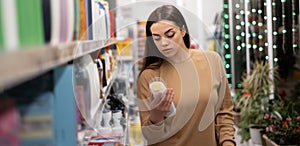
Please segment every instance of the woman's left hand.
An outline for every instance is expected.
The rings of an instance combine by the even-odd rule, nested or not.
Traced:
[[[150,121],[154,123],[157,123],[162,121],[167,113],[168,113],[172,102],[173,102],[174,96],[174,92],[172,88],[167,88],[166,90],[166,94],[159,97],[154,98],[152,94],[151,99],[151,108],[152,110],[150,112]]]

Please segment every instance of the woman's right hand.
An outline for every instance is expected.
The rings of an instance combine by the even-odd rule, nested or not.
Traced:
[[[151,108],[152,110],[150,112],[150,121],[154,124],[161,122],[163,120],[164,120],[165,115],[168,113],[172,102],[173,102],[174,96],[174,92],[172,88],[167,88],[166,91],[165,95],[161,95],[160,97],[156,97],[154,98],[152,94],[151,97]]]

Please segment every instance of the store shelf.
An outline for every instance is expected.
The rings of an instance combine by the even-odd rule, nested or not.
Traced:
[[[115,58],[119,61],[132,61],[133,59],[133,57],[131,56],[118,56]]]
[[[23,49],[18,49],[22,51],[18,51],[11,53],[1,54],[0,59],[0,92],[6,89],[10,88],[19,84],[23,82],[31,79],[58,66],[66,63],[84,55],[89,54],[98,50],[106,46],[116,43],[115,39],[109,39],[105,40],[85,41],[74,42],[52,46],[49,45],[37,48]]]

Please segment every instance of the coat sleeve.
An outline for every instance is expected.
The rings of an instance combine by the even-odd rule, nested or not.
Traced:
[[[137,90],[138,102],[140,118],[142,129],[143,136],[146,138],[149,143],[155,143],[159,141],[161,141],[161,139],[166,131],[164,130],[165,128],[165,122],[163,121],[159,123],[153,124],[150,120],[150,112],[151,108],[150,107],[149,98],[151,94],[149,88],[149,83],[155,76],[155,75],[151,70],[147,69],[142,72],[137,81]]]
[[[219,67],[221,70],[221,81],[219,85],[219,92],[218,90],[219,99],[224,99],[220,102],[220,106],[216,115],[215,123],[216,121],[216,133],[217,139],[220,145],[221,146],[234,146],[236,145],[234,135],[235,132],[233,114],[233,105],[232,98],[231,96],[227,78],[226,77],[226,73],[220,57],[219,60]]]
[[[151,75],[150,71],[146,70],[142,72],[137,81],[137,91],[138,103],[140,115],[140,118],[142,126],[146,126],[151,125],[151,123],[149,119],[150,115],[150,111],[151,109],[149,105],[150,105],[149,101],[150,93],[149,86],[150,78],[154,77]]]

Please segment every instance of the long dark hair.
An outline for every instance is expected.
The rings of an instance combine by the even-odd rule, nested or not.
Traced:
[[[185,45],[188,49],[190,46],[190,38],[188,29],[184,18],[180,11],[174,6],[172,5],[164,5],[159,7],[152,12],[148,18],[146,25],[146,42],[145,53],[145,57],[143,61],[143,65],[141,71],[141,72],[146,69],[149,68],[158,68],[161,64],[164,59],[163,55],[160,53],[152,38],[152,33],[150,29],[151,26],[155,23],[162,20],[166,20],[174,22],[179,28],[184,28],[186,32],[184,37],[183,37]]]

